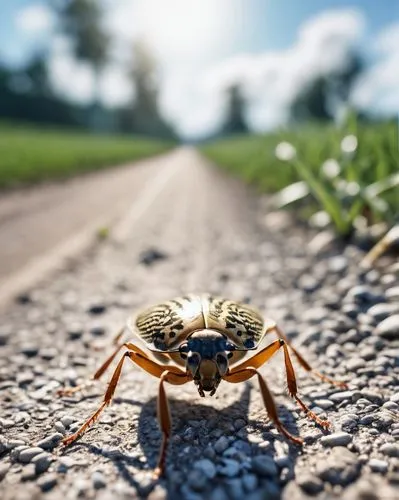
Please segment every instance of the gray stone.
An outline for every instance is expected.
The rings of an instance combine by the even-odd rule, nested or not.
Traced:
[[[103,473],[99,471],[94,471],[96,472],[93,472],[91,477],[93,486],[96,490],[104,488],[107,486],[107,481]]]
[[[215,442],[214,446],[214,450],[218,453],[220,454],[222,453],[229,447],[229,443],[228,439],[224,436],[222,436]]]
[[[376,321],[381,321],[390,316],[393,314],[398,312],[398,307],[396,304],[386,303],[379,303],[374,305],[368,309],[367,314],[368,314],[373,317]]]
[[[0,464],[0,482],[2,481],[7,474],[10,468],[10,464],[8,463],[4,463]]]
[[[240,465],[237,461],[232,459],[224,458],[222,461],[222,465],[218,467],[218,472],[223,475],[226,476],[230,477],[234,477],[238,475],[240,471]]]
[[[335,447],[327,457],[318,460],[316,464],[316,473],[322,480],[330,483],[333,485],[345,485],[349,484],[358,477],[361,465],[357,456],[345,448],[341,447]]]
[[[59,433],[54,433],[49,436],[45,438],[38,442],[37,441],[37,446],[46,450],[51,450],[56,447],[63,438],[63,434]]]
[[[208,479],[213,479],[216,475],[216,468],[214,464],[211,460],[206,459],[202,459],[194,463],[194,468],[200,470],[205,474]]]
[[[321,480],[317,477],[309,473],[305,472],[301,473],[300,472],[296,474],[296,482],[301,489],[306,493],[310,495],[315,495],[323,490],[323,484]]]
[[[43,453],[43,449],[39,447],[31,447],[33,448],[28,448],[23,450],[19,453],[18,460],[23,463],[29,463],[35,456],[40,454]]]
[[[349,434],[345,432],[338,432],[328,435],[322,437],[320,441],[323,446],[328,447],[340,447],[348,445],[352,440],[352,436]]]
[[[40,477],[37,481],[38,486],[40,487],[43,492],[45,492],[49,491],[56,485],[58,481],[58,477],[56,473],[49,473]]]
[[[379,449],[380,452],[385,455],[391,457],[399,457],[399,445],[392,443],[384,443]]]
[[[35,472],[37,475],[42,474],[42,473],[47,471],[49,467],[52,462],[52,458],[50,454],[45,452],[35,456],[32,460],[32,464],[34,464],[35,468]]]
[[[242,482],[243,488],[246,492],[250,492],[255,491],[258,485],[258,479],[256,475],[254,474],[249,473],[243,475],[241,480]]]
[[[385,319],[381,322],[379,324],[375,330],[375,333],[380,336],[389,340],[399,339],[399,314],[395,314]]]
[[[270,456],[264,455],[260,455],[252,458],[252,468],[254,472],[262,476],[269,477],[273,477],[277,476],[278,472],[277,467],[274,461]]]
[[[373,458],[369,460],[368,464],[371,470],[374,472],[386,473],[388,469],[388,463],[385,461],[379,459]]]
[[[189,487],[190,487],[196,491],[201,491],[205,489],[207,485],[208,479],[204,472],[199,469],[195,469],[190,471],[187,477],[187,479]]]

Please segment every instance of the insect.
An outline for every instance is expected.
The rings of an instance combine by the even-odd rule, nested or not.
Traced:
[[[145,344],[147,353],[132,342],[123,342],[122,338],[126,327],[122,328],[115,339],[116,349],[92,377],[95,381],[101,377],[122,348],[126,349],[115,369],[101,404],[76,432],[63,440],[63,445],[69,445],[81,436],[99,417],[104,408],[110,404],[120,377],[124,361],[129,359],[153,376],[159,377],[158,410],[158,419],[163,436],[158,463],[153,475],[159,477],[164,471],[167,447],[171,429],[171,418],[164,383],[179,385],[193,381],[201,397],[214,394],[222,380],[231,383],[239,383],[257,376],[264,404],[270,418],[281,433],[296,444],[302,444],[302,439],[289,433],[279,418],[274,400],[266,382],[258,369],[278,351],[283,349],[288,390],[299,406],[308,416],[323,427],[329,427],[329,421],[320,419],[298,396],[296,378],[289,352],[290,348],[302,367],[323,380],[341,387],[347,387],[343,382],[337,382],[314,370],[298,351],[293,347],[284,333],[275,322],[263,319],[260,313],[248,305],[206,294],[182,296],[151,307],[134,318],[129,318],[126,325],[130,333],[137,335]],[[261,340],[271,333],[277,334],[277,339],[260,349]],[[82,389],[83,385],[59,391],[61,395],[70,394]],[[252,350],[253,355],[243,360]]]

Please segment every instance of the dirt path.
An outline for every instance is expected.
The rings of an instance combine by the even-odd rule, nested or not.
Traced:
[[[209,500],[281,498],[289,500],[309,498],[375,499],[394,500],[399,469],[398,367],[399,345],[395,326],[382,328],[383,319],[398,310],[397,267],[388,260],[383,269],[359,276],[358,265],[361,255],[357,248],[333,246],[323,256],[312,256],[306,246],[313,235],[281,216],[266,215],[258,198],[243,185],[208,165],[194,150],[184,148],[169,156],[169,174],[149,187],[145,197],[136,199],[121,221],[111,227],[111,236],[27,292],[25,304],[12,304],[0,317],[0,497],[5,500],[36,498],[56,499],[97,498],[101,500],[131,498]],[[58,387],[76,383],[92,374],[106,354],[95,349],[98,344],[106,345],[127,317],[149,304],[184,293],[205,291],[255,304],[264,313],[280,322],[317,369],[350,383],[347,391],[316,381],[298,369],[300,393],[313,410],[333,424],[331,432],[323,431],[305,416],[287,395],[282,356],[278,355],[262,370],[277,399],[280,416],[290,431],[303,437],[306,443],[302,449],[286,441],[268,420],[256,380],[240,384],[221,383],[215,397],[200,398],[194,384],[167,387],[173,419],[173,435],[168,455],[166,477],[156,484],[150,479],[156,461],[161,438],[156,419],[157,380],[134,366],[126,366],[113,404],[106,410],[97,424],[76,444],[64,450],[56,444],[98,407],[109,376],[80,395],[61,399],[53,397]]]
[[[164,170],[170,168],[174,160],[178,160],[179,154],[173,152],[156,158],[145,160],[118,168],[101,171],[58,183],[51,183],[1,195],[0,202],[0,282],[38,257],[48,252],[61,243],[89,227],[93,230],[106,226],[122,214],[139,198],[146,196],[149,184],[156,181],[157,177],[162,177]]]

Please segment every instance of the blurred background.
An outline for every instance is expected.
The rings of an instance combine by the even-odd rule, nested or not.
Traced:
[[[252,131],[263,132],[291,122],[309,119],[341,120],[350,106],[363,116],[396,117],[399,112],[399,1],[376,2],[372,0],[337,0],[296,2],[292,0],[168,0],[2,0],[0,10],[0,118],[63,125],[115,132],[135,133],[185,140],[197,140],[223,134]]]
[[[301,1],[285,0],[1,0],[0,14],[0,188],[109,165],[162,151],[178,142],[205,143],[203,153],[266,191],[277,191],[294,182],[304,181],[301,165],[282,169],[281,161],[297,162],[301,159],[319,175],[321,162],[332,160],[323,171],[335,198],[364,197],[372,207],[367,210],[389,213],[393,217],[398,209],[392,192],[383,201],[371,202],[370,191],[363,194],[362,187],[377,182],[386,182],[370,190],[375,194],[397,186],[398,144],[399,85],[399,0],[352,0]],[[289,196],[290,203],[313,190],[308,182]],[[106,141],[96,142],[96,134],[106,135]],[[341,232],[349,230],[341,223]]]

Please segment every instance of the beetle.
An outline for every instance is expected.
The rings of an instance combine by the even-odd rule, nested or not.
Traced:
[[[313,369],[300,353],[293,347],[284,333],[274,321],[264,319],[258,311],[246,304],[208,294],[196,295],[192,294],[173,299],[154,306],[138,314],[136,318],[130,317],[115,339],[116,349],[91,378],[98,381],[122,348],[126,348],[115,369],[101,404],[76,432],[63,440],[63,445],[69,445],[81,436],[99,417],[104,408],[110,404],[120,377],[124,361],[128,358],[150,374],[159,378],[158,406],[157,410],[159,423],[163,436],[158,463],[153,475],[159,477],[164,471],[167,446],[171,430],[171,418],[164,383],[179,385],[193,381],[201,397],[207,392],[210,396],[214,395],[221,381],[238,383],[257,376],[264,404],[269,416],[280,433],[296,444],[303,444],[302,438],[290,434],[279,418],[274,400],[266,382],[258,369],[278,351],[283,350],[288,391],[308,417],[324,428],[329,427],[329,422],[320,418],[308,408],[298,395],[295,372],[290,357],[290,349],[302,367],[323,380],[345,389],[346,383],[335,381]],[[121,341],[126,328],[144,342],[147,353],[131,341]],[[265,336],[274,332],[278,338],[263,348],[259,347]],[[59,395],[69,395],[82,389],[86,384],[75,387],[60,389]],[[255,353],[247,359],[243,359],[250,351]]]

